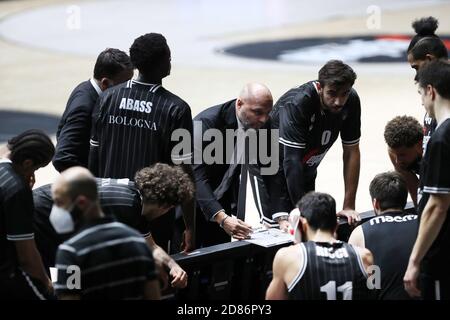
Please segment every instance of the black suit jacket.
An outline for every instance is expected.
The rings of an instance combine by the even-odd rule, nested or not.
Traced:
[[[74,89],[69,98],[64,112],[59,124],[56,136],[57,142],[53,164],[56,169],[60,172],[72,166],[80,166],[87,167],[89,151],[90,146],[89,142],[91,130],[91,117],[92,111],[98,98],[98,93],[88,79],[81,83]]]
[[[237,130],[238,126],[235,109],[236,99],[214,106],[207,109],[198,114],[194,119],[194,148],[202,146],[201,152],[212,142],[208,141],[203,141],[202,137],[206,130],[213,128],[219,130],[224,138],[223,149],[224,164],[207,164],[203,163],[199,164],[195,163],[193,167],[196,185],[196,191],[197,201],[199,206],[207,220],[211,220],[215,213],[223,209],[229,214],[236,215],[237,207],[237,198],[239,190],[239,177],[240,169],[238,168],[236,174],[232,176],[233,181],[226,192],[218,198],[214,193],[219,187],[230,165],[226,158],[226,145],[225,138],[227,129]],[[262,212],[263,220],[270,224],[274,224],[273,219],[279,215],[287,214],[291,208],[291,204],[287,196],[280,194],[278,183],[283,170],[279,170],[276,175],[261,175],[261,169],[263,166],[258,158],[258,164],[250,166],[249,171],[255,199],[259,196]],[[271,121],[269,120],[262,129],[271,129]],[[200,122],[202,127],[201,134],[197,129]],[[267,141],[269,153],[271,152],[270,147],[270,140]],[[261,137],[258,130],[258,142]],[[269,135],[267,137],[270,139],[270,130],[268,130]],[[196,148],[195,153],[200,154]],[[259,194],[254,194],[256,189]],[[278,148],[278,141],[275,147]]]

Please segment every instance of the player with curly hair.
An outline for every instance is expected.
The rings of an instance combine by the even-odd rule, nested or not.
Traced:
[[[194,186],[190,178],[180,167],[167,165],[167,164],[158,163],[152,166],[144,168],[137,172],[135,176],[135,183],[142,197],[142,213],[147,219],[152,220],[164,214],[172,208],[193,198],[194,190]]]
[[[155,242],[154,233],[160,232],[153,226],[152,221],[167,213],[172,207],[193,199],[194,193],[194,186],[188,175],[179,167],[158,163],[152,166],[144,168],[137,172],[135,182],[124,179],[96,178],[99,199],[102,210],[107,216],[114,216],[116,220],[138,231],[152,250],[155,261],[168,269],[171,277],[171,286],[178,288],[184,288],[187,284],[187,273]],[[44,264],[47,268],[55,265],[55,256],[57,247],[68,237],[59,235],[50,224],[49,218],[53,203],[51,191],[52,184],[48,184],[33,190],[34,208],[34,228],[37,247],[42,256]]]
[[[406,182],[409,193],[415,206],[417,206],[417,190],[419,181],[418,177],[420,169],[420,164],[422,157],[422,142],[424,134],[423,133],[424,129],[418,121],[413,117],[404,115],[406,116],[398,116],[389,121],[385,126],[384,135],[385,140],[388,147],[388,154],[395,169],[403,178]]]

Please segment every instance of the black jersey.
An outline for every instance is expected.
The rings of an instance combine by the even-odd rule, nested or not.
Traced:
[[[343,145],[355,145],[359,143],[360,135],[360,116],[361,112],[359,96],[353,88],[351,91],[349,97],[341,113],[335,114],[321,108],[321,101],[316,86],[316,81],[312,81],[295,88],[291,89],[281,97],[275,105],[271,115],[273,119],[275,126],[279,128],[279,141],[283,146],[292,148],[303,149],[303,154],[302,163],[306,173],[315,171],[327,152],[340,134]]]
[[[142,201],[134,183],[126,179],[115,179],[97,178],[97,183],[100,202],[102,209],[105,214],[114,216],[118,221],[127,225],[137,230],[145,237],[150,236],[150,223],[141,215],[142,209]],[[49,184],[32,190],[35,204],[34,213],[34,227],[36,235],[36,243],[46,266],[54,266],[56,250],[59,244],[68,239],[69,235],[61,235],[57,233],[50,224],[49,217],[53,203],[51,192],[51,185]]]
[[[15,241],[28,240],[34,239],[33,224],[33,201],[31,189],[25,182],[23,178],[14,171],[11,161],[7,160],[1,160],[0,163],[0,273],[4,274],[18,267],[17,253],[15,246]]]
[[[411,252],[417,236],[418,226],[418,216],[414,214],[406,214],[400,211],[391,211],[373,218],[362,224],[362,229],[366,248],[372,252],[374,259],[374,264],[380,268],[381,274],[381,287],[377,294],[377,299],[384,300],[406,300],[410,298],[404,288],[403,278],[406,270]]]
[[[177,129],[183,129],[191,135],[186,138],[192,138],[192,119],[190,107],[180,98],[165,89],[160,85],[143,83],[133,80],[124,83],[111,88],[102,93],[94,110],[93,119],[93,133],[91,141],[91,150],[89,164],[90,169],[97,177],[125,178],[134,179],[135,174],[138,170],[158,162],[171,164],[183,161],[189,163],[192,156],[192,142],[188,143],[186,148],[175,151],[174,146],[178,145],[180,141],[171,141],[172,133]],[[186,150],[189,146],[190,150]]]
[[[422,162],[419,191],[419,216],[421,215],[431,194],[450,194],[450,119],[447,119],[436,128],[427,145],[425,155]],[[450,261],[450,208],[444,222],[437,237],[426,254],[422,262],[421,271],[428,275],[438,279],[443,278],[448,279],[448,264]]]
[[[423,145],[422,143],[423,149],[423,154],[425,153],[426,147],[429,140],[432,134],[435,130],[437,125],[437,121],[426,113],[424,117],[424,121],[423,132],[424,133],[423,140]]]
[[[334,244],[309,241],[299,245],[303,258],[303,264],[300,266],[298,274],[288,286],[289,299],[296,300],[342,300],[363,299],[369,297],[369,291],[367,287],[367,276],[362,259],[357,251],[350,245],[337,240]]]

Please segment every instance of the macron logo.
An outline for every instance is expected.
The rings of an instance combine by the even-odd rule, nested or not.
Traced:
[[[415,220],[419,217],[416,215],[406,215],[404,216],[394,216],[396,217],[390,216],[379,216],[374,218],[370,220],[370,225],[373,225],[383,223],[394,223],[392,222],[398,223],[410,221]]]

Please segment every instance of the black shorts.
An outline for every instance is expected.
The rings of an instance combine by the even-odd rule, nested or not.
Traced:
[[[439,280],[434,277],[424,274],[420,274],[420,287],[423,300],[450,300],[450,278],[446,279],[439,279]]]
[[[0,274],[0,300],[52,300],[56,298],[53,295],[49,294],[45,286],[37,279],[33,278],[21,269],[17,269],[8,273]]]

